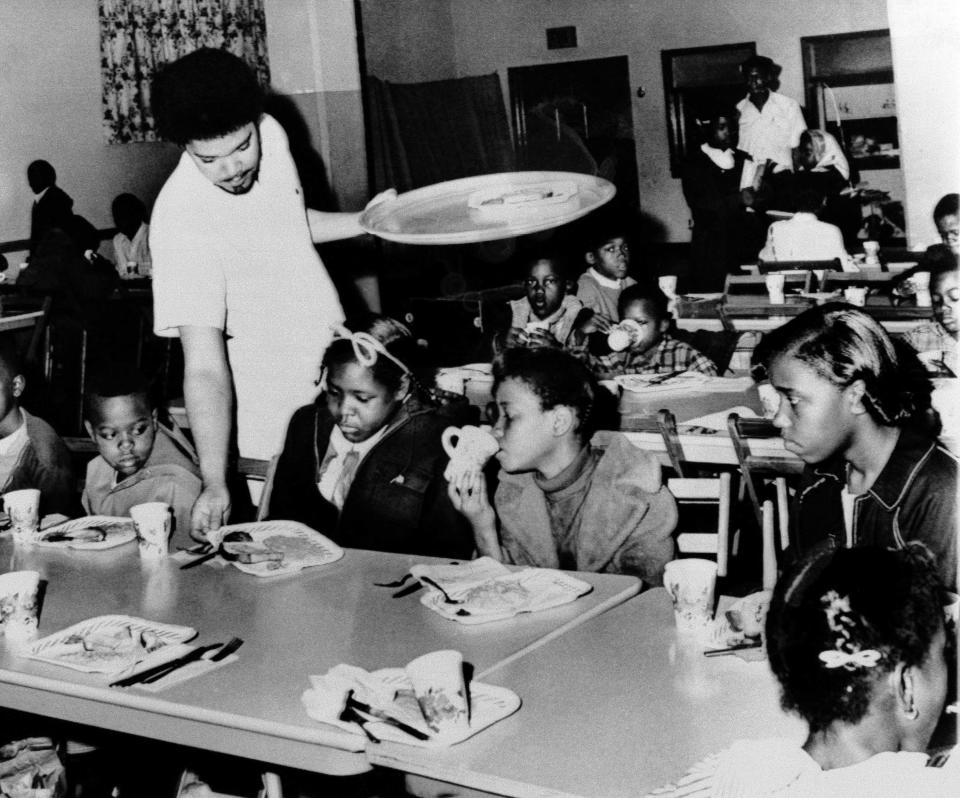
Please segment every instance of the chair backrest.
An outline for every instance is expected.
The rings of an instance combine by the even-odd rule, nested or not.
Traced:
[[[742,294],[753,295],[767,295],[766,274],[748,275],[739,275],[727,274],[725,279],[724,292],[726,296]],[[809,293],[812,282],[812,272],[807,270],[784,270],[784,290],[797,289]]]
[[[256,510],[256,521],[265,520],[269,512],[269,503],[278,462],[280,455],[275,455],[268,460],[240,457],[237,464],[237,471],[239,475],[249,480],[263,480],[263,486]]]
[[[789,527],[786,477],[800,474],[803,469],[803,462],[795,457],[753,454],[750,447],[750,440],[780,437],[780,433],[770,419],[741,417],[734,412],[728,416],[728,430],[739,465],[743,481],[753,507],[758,526],[763,529],[763,497],[765,485],[760,480],[772,482],[776,492],[776,508],[778,512],[781,548],[789,547]]]
[[[761,275],[776,272],[802,271],[841,270],[842,268],[839,258],[824,260],[767,261],[758,260],[758,270]]]
[[[895,273],[874,269],[874,270],[855,272],[846,272],[833,270],[825,272],[820,284],[820,290],[825,292],[853,286],[884,289],[892,286],[894,281],[899,276]]]
[[[716,531],[706,531],[702,526],[695,529],[687,524],[682,517],[678,527],[677,546],[682,554],[715,554],[717,561],[717,574],[721,577],[726,576],[728,568],[730,540],[731,496],[731,476],[729,472],[721,472],[718,476],[702,478],[676,478],[668,480],[667,485],[680,507],[682,515],[685,505],[717,505]]]
[[[671,466],[678,477],[683,477],[686,464],[686,460],[680,442],[675,417],[668,409],[660,409],[656,415],[647,415],[625,416],[621,422],[621,431],[634,432],[646,432],[660,434]]]

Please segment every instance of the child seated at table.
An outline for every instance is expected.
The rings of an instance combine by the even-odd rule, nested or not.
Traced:
[[[22,489],[40,489],[40,515],[57,514],[74,516],[79,514],[78,492],[69,450],[50,425],[22,408],[19,402],[27,385],[20,360],[11,342],[0,340],[0,494]]]
[[[496,349],[513,346],[564,348],[579,322],[592,314],[584,309],[583,303],[572,294],[573,284],[568,278],[565,256],[557,250],[546,249],[527,257],[524,263],[524,280],[525,296],[509,302],[510,326],[502,336],[502,343]]]
[[[623,224],[611,219],[604,219],[588,230],[583,250],[584,258],[588,268],[578,279],[577,296],[584,306],[595,312],[593,329],[605,332],[619,320],[617,305],[620,293],[637,281],[627,274],[630,264],[630,252]]]
[[[113,239],[114,260],[120,279],[132,279],[150,277],[152,273],[152,260],[149,247],[149,226],[147,222],[147,212],[144,203],[135,195],[123,192],[114,199],[111,208],[115,225],[118,231]]]
[[[949,252],[944,260],[938,268],[930,270],[929,287],[933,312],[933,319],[916,326],[903,335],[903,340],[919,353],[924,361],[932,361],[932,365],[941,366],[958,376],[958,314],[960,310],[960,288],[958,284],[957,256]]]
[[[270,504],[270,518],[299,521],[345,546],[382,551],[467,559],[474,550],[469,528],[451,506],[442,477],[447,460],[440,439],[445,427],[465,423],[466,405],[439,405],[423,387],[414,370],[423,358],[418,344],[404,325],[385,316],[356,320],[341,330],[323,355],[324,390],[313,404],[299,408],[291,419],[276,473]]]
[[[618,313],[622,321],[629,320],[635,323],[635,335],[627,348],[621,351],[611,351],[605,334],[592,334],[588,347],[588,362],[598,379],[609,379],[619,375],[639,373],[654,374],[670,374],[689,371],[716,377],[717,369],[713,362],[687,343],[676,338],[671,333],[672,318],[668,309],[668,298],[657,286],[638,283],[627,288],[621,293],[618,303]]]
[[[810,188],[799,192],[796,200],[797,210],[792,218],[775,222],[768,228],[766,244],[758,255],[760,260],[769,261],[824,260],[838,259],[843,270],[849,268],[849,257],[844,247],[843,236],[839,228],[834,225],[819,220],[817,214],[822,210],[825,200],[823,195]]]
[[[957,460],[938,440],[939,420],[931,409],[932,386],[923,368],[907,345],[895,346],[882,327],[866,313],[844,304],[833,303],[809,309],[765,337],[756,350],[756,379],[766,374],[781,400],[773,422],[780,430],[786,448],[807,463],[791,516],[793,548],[801,553],[827,537],[846,547],[879,546],[900,548],[913,539],[923,542],[934,553],[945,585],[957,584]]]
[[[94,378],[85,398],[85,428],[100,453],[88,464],[82,502],[88,515],[127,516],[131,507],[148,502],[163,502],[171,506],[175,523],[171,544],[171,548],[191,546],[190,517],[192,508],[202,489],[199,467],[192,446],[183,435],[158,423],[156,405],[152,402],[146,382],[138,372],[120,367]]]
[[[556,349],[506,349],[494,364],[494,395],[499,416],[493,433],[501,445],[496,456],[501,466],[492,506],[489,500],[484,472],[469,471],[455,478],[448,487],[452,503],[470,521],[479,553],[507,563],[572,570],[635,574],[651,585],[661,584],[664,565],[673,557],[677,509],[673,497],[662,482],[660,465],[654,456],[633,446],[623,435],[614,433],[606,449],[590,446],[600,388],[586,366],[571,355]]]
[[[943,767],[929,767],[928,747],[944,708],[954,643],[956,624],[944,621],[944,591],[930,553],[917,543],[902,549],[838,549],[830,544],[818,548],[778,581],[766,620],[766,647],[772,671],[781,685],[783,708],[800,716],[809,727],[803,745],[786,738],[742,740],[695,766],[675,785],[651,793],[663,798],[678,796],[754,796],[758,798],[805,798],[809,796],[946,798],[957,794],[960,761],[955,751]]]

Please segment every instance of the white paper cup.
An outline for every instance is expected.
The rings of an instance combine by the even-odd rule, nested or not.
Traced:
[[[664,585],[672,597],[678,634],[708,634],[713,615],[714,595],[717,571],[717,563],[699,558],[688,558],[671,561],[664,568]]]
[[[419,657],[408,664],[405,670],[413,685],[414,692],[427,725],[440,738],[457,736],[466,733],[469,728],[469,703],[463,671],[463,660],[460,652],[453,650],[440,650]]]
[[[865,306],[867,290],[866,287],[858,286],[852,286],[844,289],[844,298],[849,304],[860,307]]]
[[[30,640],[36,636],[38,626],[40,574],[36,571],[13,571],[0,576],[0,625],[7,640],[18,642]]]
[[[171,532],[171,517],[169,504],[161,502],[149,502],[132,507],[129,512],[136,526],[138,544],[141,558],[151,560],[162,559],[168,555],[168,544]]]
[[[444,430],[441,440],[444,450],[450,459],[444,474],[446,480],[453,482],[467,472],[482,469],[486,463],[499,449],[499,443],[493,435],[491,427],[486,425],[478,426],[467,425],[459,428],[450,426]]]
[[[4,494],[3,498],[4,510],[10,519],[15,544],[22,545],[31,545],[38,540],[40,491],[36,489],[21,489]]]
[[[441,390],[461,395],[465,395],[465,388],[466,380],[459,374],[455,372],[438,372],[435,379],[436,386]]]
[[[676,298],[677,282],[677,275],[663,275],[658,277],[658,285],[662,292],[670,299]]]
[[[785,300],[784,292],[785,282],[785,275],[781,273],[765,274],[765,283],[768,293],[770,304],[784,304]]]

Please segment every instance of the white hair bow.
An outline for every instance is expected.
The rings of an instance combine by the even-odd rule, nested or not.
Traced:
[[[397,365],[405,374],[409,374],[409,368],[397,358],[390,353],[382,343],[373,336],[365,332],[353,332],[342,325],[335,325],[333,329],[334,339],[346,339],[351,341],[355,357],[358,363],[365,367],[371,367],[376,363],[379,356],[383,356]]]
[[[865,668],[874,667],[882,657],[882,653],[873,649],[866,649],[858,651],[848,652],[833,650],[826,650],[819,653],[819,658],[829,670],[842,667],[848,670],[853,670],[861,667]]]

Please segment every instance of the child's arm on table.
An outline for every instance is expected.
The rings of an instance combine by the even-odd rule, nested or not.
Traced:
[[[481,470],[462,472],[448,483],[448,495],[454,508],[466,518],[471,526],[478,552],[482,556],[489,556],[498,561],[503,561],[496,525],[496,514],[489,501],[485,476]]]

